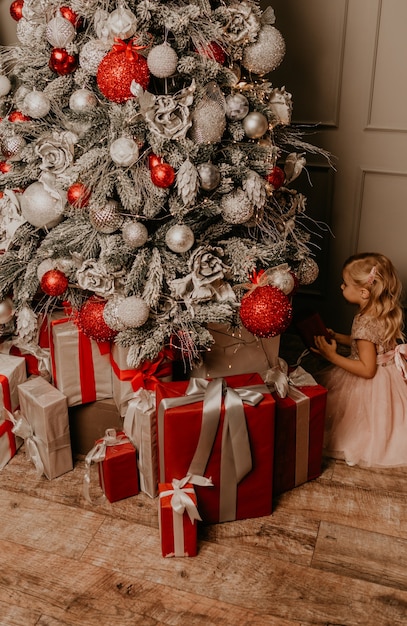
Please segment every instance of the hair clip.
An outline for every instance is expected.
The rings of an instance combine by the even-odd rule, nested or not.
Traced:
[[[371,269],[367,279],[367,283],[368,285],[372,285],[375,279],[377,271],[377,267],[375,266],[374,265]]]

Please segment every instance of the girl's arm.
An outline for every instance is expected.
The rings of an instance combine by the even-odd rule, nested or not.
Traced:
[[[349,346],[350,348],[351,342],[351,335],[347,335],[339,333],[337,333],[331,329],[327,329],[331,337],[338,343],[345,346]]]
[[[337,343],[333,338],[332,343],[328,343],[324,336],[316,336],[315,341],[316,349],[311,348],[312,351],[318,354],[333,364],[340,367],[349,372],[357,376],[368,379],[373,378],[376,373],[377,368],[376,361],[376,351],[375,344],[366,340],[357,340],[357,347],[359,356],[359,360],[350,359],[337,353]]]

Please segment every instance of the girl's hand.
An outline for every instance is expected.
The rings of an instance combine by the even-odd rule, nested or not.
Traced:
[[[327,360],[331,362],[333,358],[337,353],[337,343],[333,337],[332,338],[329,343],[324,336],[315,336],[314,340],[316,348],[311,348],[312,351],[318,354]]]

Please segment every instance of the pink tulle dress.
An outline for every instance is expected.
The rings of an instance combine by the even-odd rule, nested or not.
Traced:
[[[350,373],[337,366],[330,366],[315,376],[318,382],[328,389],[326,428],[324,446],[326,456],[343,459],[349,464],[370,467],[391,467],[407,465],[407,364],[405,360],[407,353],[407,344],[401,344],[394,348],[382,344],[383,322],[361,314],[355,316],[351,332],[352,341],[349,359],[358,359],[356,339],[372,341],[376,346],[378,368],[373,379],[365,379]]]

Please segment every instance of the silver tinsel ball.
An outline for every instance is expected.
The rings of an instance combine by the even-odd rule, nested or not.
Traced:
[[[181,253],[186,252],[193,246],[195,239],[193,232],[188,226],[184,225],[175,225],[169,229],[166,235],[165,241],[168,248],[174,252]]]
[[[132,138],[124,137],[120,137],[112,142],[109,149],[110,155],[114,163],[120,166],[128,167],[134,164],[137,160],[139,156],[139,150],[138,145]]]
[[[45,32],[45,25],[40,24],[32,22],[30,20],[23,17],[17,23],[16,28],[16,32],[18,40],[24,45],[32,47],[33,45],[43,43],[43,39]]]
[[[6,96],[9,93],[11,89],[11,83],[9,79],[6,75],[2,74],[0,74],[0,97]]]
[[[32,118],[37,119],[44,117],[49,113],[51,106],[50,100],[47,95],[40,91],[31,91],[26,95],[24,99],[22,108],[22,112]]]
[[[276,69],[283,59],[285,54],[285,44],[284,39],[280,32],[273,26],[267,24],[262,26],[256,42],[245,47],[243,51],[242,65],[248,70],[258,75],[263,75]]]
[[[142,247],[146,242],[148,238],[148,231],[144,224],[140,222],[134,221],[129,221],[122,227],[122,235],[123,239],[127,245],[131,248],[135,248]]]
[[[201,188],[207,191],[212,191],[219,185],[221,178],[220,170],[217,166],[209,162],[207,163],[203,163],[197,166],[197,170],[199,175]]]
[[[96,207],[94,206],[89,209],[89,219],[91,223],[98,232],[109,234],[114,232],[120,228],[123,221],[123,219],[119,211],[119,203],[113,199],[109,199],[103,207]]]
[[[175,72],[178,61],[178,57],[174,49],[167,43],[163,43],[152,48],[147,57],[147,63],[151,74],[159,78],[171,77]]]
[[[226,122],[224,110],[219,107],[217,103],[209,101],[199,104],[192,115],[193,124],[190,133],[192,139],[199,144],[206,143],[216,143],[220,142],[226,127]]]
[[[109,45],[99,40],[91,40],[84,44],[79,53],[79,64],[81,68],[92,76],[96,76],[100,62],[106,55],[109,49]]]
[[[57,15],[48,22],[45,33],[47,41],[54,47],[59,48],[66,48],[74,39],[76,35],[76,30],[72,23],[61,15]]]
[[[148,305],[141,297],[135,296],[127,297],[117,305],[117,317],[120,323],[121,323],[127,328],[136,328],[142,326],[147,320],[149,316],[150,310]]]
[[[252,217],[254,210],[253,205],[242,189],[238,189],[222,197],[221,206],[221,210],[223,218],[227,223],[236,224],[242,224],[248,221]]]
[[[71,95],[69,101],[69,106],[72,111],[79,113],[86,112],[91,110],[97,106],[97,99],[95,95],[91,90],[84,88],[74,91]]]
[[[298,269],[296,273],[298,280],[301,285],[308,285],[313,283],[317,278],[319,274],[319,269],[317,264],[314,259],[308,257],[302,260]]]
[[[15,313],[12,300],[10,298],[6,298],[2,301],[0,301],[0,324],[4,325],[11,321]]]
[[[35,227],[50,228],[58,224],[62,218],[65,204],[59,192],[55,189],[46,188],[42,182],[37,181],[28,186],[21,196],[20,200],[21,212],[25,219]]]
[[[226,97],[226,115],[230,120],[234,121],[241,120],[246,117],[249,112],[249,100],[241,93],[230,94],[230,95]]]
[[[253,111],[246,116],[243,120],[243,126],[245,134],[250,138],[254,139],[262,137],[266,133],[268,129],[268,121],[265,115],[257,111]]]
[[[125,296],[117,295],[107,301],[103,310],[103,317],[105,322],[111,329],[119,332],[125,330],[126,327],[123,323],[118,317],[117,310],[120,303],[121,303],[126,299]]]
[[[19,160],[21,152],[26,145],[26,142],[24,138],[18,135],[13,135],[11,136],[1,137],[0,142],[0,150],[4,157],[9,160]]]

